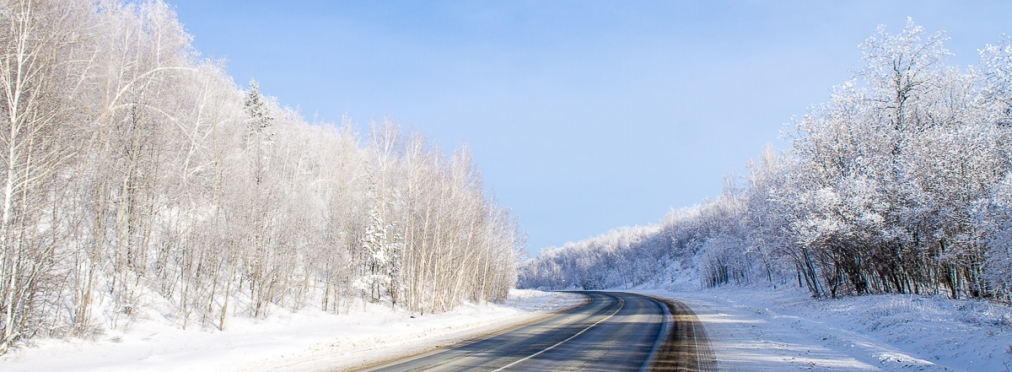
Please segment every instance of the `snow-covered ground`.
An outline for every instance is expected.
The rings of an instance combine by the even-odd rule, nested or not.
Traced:
[[[730,287],[700,290],[639,290],[635,292],[676,299],[690,306],[704,324],[722,371],[790,371],[794,370],[887,371],[899,370],[954,371],[1012,371],[1012,308],[983,302],[905,295],[882,295],[851,297],[834,300],[812,300],[805,291],[796,288]],[[581,302],[582,296],[534,291],[516,290],[505,305],[465,305],[449,313],[416,317],[381,306],[357,307],[348,314],[336,315],[310,309],[294,313],[278,310],[266,320],[232,319],[226,331],[182,330],[168,321],[138,320],[126,331],[109,331],[93,340],[36,340],[31,347],[22,347],[0,358],[0,371],[305,371],[350,368],[395,357],[422,352],[502,329]]]
[[[812,300],[807,292],[793,287],[779,289],[730,287],[713,289],[680,291],[634,291],[678,300],[690,306],[703,323],[710,339],[721,371],[792,371],[796,370],[865,371],[923,370],[928,371],[1011,371],[1012,364],[1012,308],[978,301],[966,301],[911,295],[879,295],[851,297],[833,300]]]
[[[514,290],[504,305],[466,305],[448,313],[413,317],[380,305],[359,306],[348,314],[336,315],[309,308],[295,313],[278,309],[267,319],[257,322],[239,318],[231,319],[225,331],[197,330],[183,330],[169,322],[148,319],[135,321],[127,331],[109,331],[93,340],[35,340],[32,346],[19,348],[0,358],[0,370],[5,371],[270,371],[308,371],[320,369],[331,370],[359,366],[366,363],[424,351],[487,333],[539,317],[548,312],[579,304],[584,298],[578,295],[520,290]]]

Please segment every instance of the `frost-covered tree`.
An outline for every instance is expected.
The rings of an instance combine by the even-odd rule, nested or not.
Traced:
[[[219,62],[199,60],[170,6],[160,1],[13,0],[0,3],[0,198],[0,355],[19,341],[38,335],[82,335],[125,326],[157,302],[179,326],[224,329],[233,316],[263,317],[278,307],[295,311],[316,304],[327,311],[341,312],[358,302],[385,302],[398,309],[414,312],[441,312],[467,301],[501,301],[516,281],[515,260],[522,243],[513,220],[483,192],[479,175],[464,155],[449,159],[440,149],[427,147],[420,133],[402,137],[398,125],[387,122],[366,142],[353,130],[354,123],[309,125],[295,112],[262,95],[255,80],[245,92],[234,84]],[[362,295],[353,287],[374,274],[382,274],[375,291]]]
[[[269,129],[274,119],[271,115],[268,108],[267,103],[259,90],[259,84],[255,79],[251,79],[249,83],[249,89],[245,96],[244,104],[244,109],[249,121],[250,133],[261,133]]]
[[[401,291],[399,283],[402,248],[399,237],[394,234],[394,225],[386,223],[378,211],[374,209],[370,211],[369,223],[366,227],[361,243],[365,256],[366,274],[360,278],[360,288],[368,290],[370,299],[375,302],[385,293],[390,295],[391,303],[395,305]]]

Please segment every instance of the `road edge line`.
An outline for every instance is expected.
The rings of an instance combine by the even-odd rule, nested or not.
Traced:
[[[659,332],[654,344],[649,353],[649,357],[644,361],[639,370],[641,372],[649,371],[650,367],[653,363],[657,353],[657,350],[667,341],[670,336],[673,320],[673,316],[669,310],[667,303],[651,296],[646,296],[640,295],[651,300],[662,309],[663,314],[662,331]]]

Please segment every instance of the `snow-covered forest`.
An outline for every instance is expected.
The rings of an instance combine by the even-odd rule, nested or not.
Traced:
[[[899,33],[891,34],[884,28],[861,44],[863,63],[850,80],[833,89],[829,101],[814,107],[784,131],[792,146],[780,152],[768,147],[748,165],[745,176],[728,175],[722,195],[685,210],[673,211],[657,226],[616,230],[597,238],[547,250],[521,267],[520,286],[547,288],[607,288],[676,280],[689,271],[705,287],[736,283],[764,283],[805,286],[816,298],[872,293],[908,293],[1012,301],[1012,40],[1006,37],[997,44],[982,47],[979,64],[962,69],[946,65],[945,35],[930,34],[909,21]]]
[[[243,90],[225,73],[222,62],[201,59],[169,6],[157,0],[11,0],[0,2],[0,260],[0,355],[16,343],[36,336],[83,335],[127,326],[140,309],[164,305],[182,328],[226,329],[232,317],[263,318],[275,307],[297,310],[308,305],[339,313],[362,301],[380,302],[415,313],[441,312],[464,302],[501,301],[516,282],[516,256],[524,244],[509,213],[488,198],[466,148],[448,155],[416,133],[404,133],[393,122],[374,123],[362,137],[349,120],[340,125],[307,123],[295,112],[260,94],[255,80]]]

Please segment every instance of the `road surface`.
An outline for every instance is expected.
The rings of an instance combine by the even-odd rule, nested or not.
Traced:
[[[715,365],[708,342],[696,317],[688,308],[677,302],[660,300],[635,294],[614,292],[576,292],[590,297],[587,304],[541,321],[511,329],[505,332],[372,368],[369,371],[637,371],[653,370],[670,371],[711,371]]]

